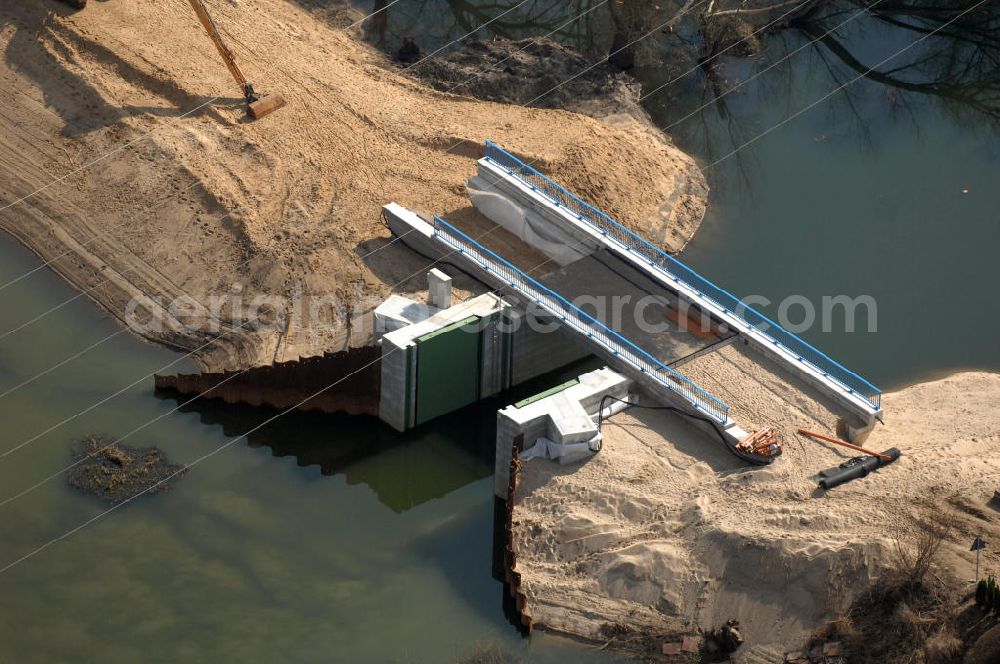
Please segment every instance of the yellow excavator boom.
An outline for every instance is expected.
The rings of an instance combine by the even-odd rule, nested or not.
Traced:
[[[273,95],[263,96],[256,92],[251,83],[249,83],[236,63],[235,57],[222,38],[202,0],[188,0],[203,27],[209,35],[231,74],[240,86],[247,102],[248,112],[255,120],[286,105],[286,101],[279,95]]]

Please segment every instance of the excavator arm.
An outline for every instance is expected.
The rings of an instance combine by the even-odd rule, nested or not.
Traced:
[[[235,57],[223,40],[206,8],[201,0],[188,0],[199,20],[209,35],[222,58],[233,77],[240,85],[244,89],[249,85],[245,77],[235,61]]]
[[[234,55],[223,40],[208,11],[202,0],[188,0],[202,25],[210,37],[231,74],[240,86],[243,95],[246,100],[248,112],[253,119],[258,119],[286,105],[285,100],[279,95],[262,95],[256,92],[237,65]],[[87,0],[63,0],[77,8],[82,9],[87,5]]]
[[[248,112],[255,120],[284,106],[286,101],[279,95],[263,96],[256,92],[253,87],[243,74],[236,62],[235,57],[222,38],[202,0],[188,0],[203,27],[209,35],[232,76],[240,86],[248,106]]]

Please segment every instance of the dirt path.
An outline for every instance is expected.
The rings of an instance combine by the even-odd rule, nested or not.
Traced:
[[[363,255],[385,246],[388,234],[379,217],[380,206],[391,200],[421,211],[446,213],[468,207],[462,184],[472,173],[486,137],[529,159],[624,221],[676,248],[694,233],[704,211],[707,186],[692,160],[662,138],[637,125],[614,126],[572,113],[496,104],[435,92],[402,76],[378,54],[294,4],[280,0],[212,4],[216,19],[258,89],[282,93],[290,106],[260,121],[248,124],[231,80],[185,2],[100,2],[78,12],[52,0],[31,0],[0,7],[0,195],[5,205],[46,186],[45,190],[0,213],[0,224],[70,281],[120,320],[128,318],[127,303],[145,297],[137,315],[140,319],[185,296],[206,306],[174,309],[175,318],[189,325],[146,330],[146,338],[187,350],[210,344],[197,354],[204,367],[218,370],[310,355],[360,341],[365,331],[349,329],[350,310],[371,306],[404,276],[422,272],[427,262],[394,244],[363,260]],[[262,330],[250,324],[250,300],[269,295],[280,311],[293,299],[319,312],[308,321]],[[86,168],[80,168],[131,141],[135,143]],[[404,291],[424,288],[420,277],[400,287]],[[210,322],[226,333],[217,343]],[[202,104],[207,105],[183,118],[177,116]],[[210,297],[228,296],[216,306]]]

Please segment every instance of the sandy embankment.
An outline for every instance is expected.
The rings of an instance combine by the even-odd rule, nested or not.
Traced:
[[[781,661],[781,654],[848,602],[882,567],[890,564],[894,536],[909,540],[914,518],[930,508],[961,524],[944,557],[957,579],[971,579],[974,559],[967,549],[975,534],[1000,542],[1000,514],[996,505],[986,505],[1000,483],[1000,374],[963,373],[884,395],[886,425],[877,427],[866,443],[877,450],[899,447],[905,455],[893,466],[825,493],[817,488],[816,473],[848,458],[841,450],[796,436],[796,427],[835,431],[836,410],[773,368],[754,366],[737,344],[685,366],[685,374],[727,400],[746,429],[773,424],[786,440],[784,456],[766,469],[746,469],[715,441],[666,412],[635,409],[616,415],[604,426],[604,450],[582,465],[565,467],[538,459],[524,463],[514,515],[521,574],[534,621],[555,630],[599,640],[603,624],[619,622],[660,632],[714,627],[733,617],[741,621],[748,641],[741,654],[748,661]],[[986,551],[984,569],[1000,572],[1000,555]]]
[[[694,162],[662,138],[637,125],[615,126],[573,113],[492,103],[436,92],[401,75],[380,55],[294,3],[281,0],[212,4],[218,22],[257,89],[282,93],[290,105],[259,122],[247,123],[232,80],[184,2],[98,2],[77,13],[55,0],[4,3],[0,11],[0,102],[0,193],[5,204],[61,180],[0,214],[0,225],[45,259],[55,259],[51,267],[121,320],[129,300],[142,295],[168,303],[186,295],[205,305],[212,295],[228,295],[239,283],[244,304],[261,294],[293,298],[301,289],[308,304],[333,295],[346,306],[371,307],[405,276],[420,274],[398,290],[422,290],[426,262],[397,244],[363,261],[361,257],[388,241],[378,211],[390,199],[421,211],[447,213],[468,207],[463,187],[487,136],[526,157],[630,225],[676,249],[694,233],[704,211],[707,187]],[[298,357],[343,347],[352,331],[356,342],[365,332],[347,329],[348,312],[326,307],[326,332],[302,324],[278,333],[242,328],[249,312],[226,301],[219,311],[193,311],[188,322],[220,321],[227,336],[197,354],[204,367],[218,370]],[[184,349],[198,348],[215,334],[167,330],[149,332],[149,339]],[[224,97],[185,117],[177,117],[217,95]],[[81,169],[106,152],[129,145],[107,158]]]

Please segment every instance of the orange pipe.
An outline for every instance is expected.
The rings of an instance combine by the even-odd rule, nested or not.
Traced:
[[[799,428],[798,432],[805,435],[846,447],[884,460],[890,461],[893,459],[887,455],[869,450],[835,438],[801,428]]]

